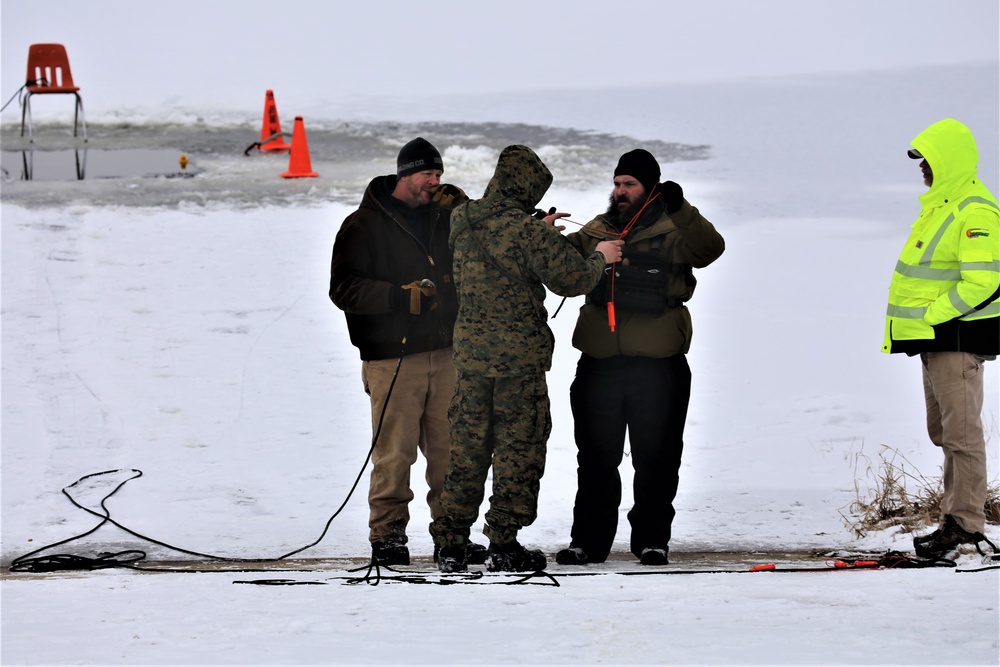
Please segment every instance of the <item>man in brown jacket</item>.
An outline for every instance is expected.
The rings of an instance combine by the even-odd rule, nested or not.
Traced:
[[[410,472],[420,450],[427,462],[428,503],[432,519],[441,516],[440,498],[450,453],[448,408],[454,392],[456,372],[452,362],[452,335],[458,308],[452,273],[452,254],[448,246],[450,206],[468,198],[455,186],[440,183],[444,165],[437,149],[420,137],[404,145],[397,158],[397,174],[375,177],[368,186],[358,210],[345,219],[334,244],[331,269],[330,298],[345,313],[351,341],[360,351],[364,389],[371,399],[373,433],[379,434],[374,442],[369,496],[372,554],[375,561],[385,565],[409,565],[406,528],[409,520]],[[473,562],[485,562],[485,546],[472,544],[468,553]],[[391,401],[386,404],[392,386]]]
[[[616,237],[624,240],[623,259],[608,270],[600,284],[588,296],[578,318],[572,344],[582,352],[570,393],[578,452],[578,483],[570,547],[557,553],[558,564],[601,563],[608,557],[615,537],[622,491],[619,471],[627,429],[634,472],[634,505],[628,515],[631,526],[630,549],[643,565],[666,565],[683,445],[683,432],[690,395],[691,373],[685,357],[690,345],[692,329],[687,303],[697,284],[691,269],[708,266],[724,252],[724,240],[711,223],[684,199],[681,187],[672,181],[659,184],[660,166],[649,152],[638,148],[622,155],[614,174],[614,186],[608,211],[567,237],[586,256],[601,241]]]

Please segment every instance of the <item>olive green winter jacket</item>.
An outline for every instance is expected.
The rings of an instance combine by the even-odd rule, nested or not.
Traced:
[[[530,215],[552,182],[552,175],[535,153],[526,146],[509,146],[502,151],[495,172],[482,198],[459,205],[452,211],[450,242],[454,257],[453,272],[458,292],[459,310],[454,332],[454,363],[459,371],[493,377],[506,377],[548,370],[551,365],[554,338],[547,324],[547,312],[544,306],[547,287],[558,295],[575,296],[587,293],[595,287],[602,275],[606,260],[601,252],[591,252],[583,256],[566,241],[557,228]]]
[[[573,337],[573,345],[587,355],[601,359],[620,355],[659,358],[669,357],[689,350],[692,335],[692,321],[687,307],[682,304],[693,296],[695,282],[690,270],[707,266],[720,257],[725,248],[724,239],[710,222],[685,200],[678,211],[667,215],[661,202],[653,201],[625,240],[623,263],[630,261],[630,256],[654,252],[666,262],[669,275],[664,290],[666,307],[658,313],[628,311],[623,299],[615,298],[615,331],[610,328],[607,303],[608,298],[619,285],[610,286],[611,276],[605,278],[599,299],[588,298],[588,302],[581,307]],[[599,215],[579,231],[568,235],[568,239],[584,254],[590,253],[599,241],[617,237],[620,231],[611,226],[604,215]]]

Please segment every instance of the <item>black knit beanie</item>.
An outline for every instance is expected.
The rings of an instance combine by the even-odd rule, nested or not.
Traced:
[[[648,195],[652,189],[660,180],[660,169],[658,163],[651,153],[643,149],[635,149],[622,155],[614,172],[614,176],[627,175],[636,178],[643,186]]]
[[[397,163],[397,176],[401,177],[421,171],[436,169],[444,170],[440,153],[435,147],[422,137],[418,137],[404,145],[398,154]]]

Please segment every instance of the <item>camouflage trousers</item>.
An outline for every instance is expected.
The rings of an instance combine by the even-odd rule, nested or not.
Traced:
[[[513,377],[488,377],[459,372],[455,394],[449,410],[452,450],[441,499],[442,516],[431,523],[430,531],[436,545],[441,547],[468,544],[471,525],[476,521],[485,493],[485,484],[492,465],[492,490],[483,533],[492,543],[503,544],[514,541],[520,528],[531,524],[536,518],[539,487],[544,470],[547,442],[551,429],[550,405],[544,371]]]

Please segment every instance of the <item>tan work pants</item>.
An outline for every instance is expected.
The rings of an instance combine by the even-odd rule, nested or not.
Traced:
[[[450,449],[448,409],[454,392],[456,373],[452,360],[452,352],[450,348],[405,356],[402,361],[379,432],[379,423],[398,360],[392,359],[362,362],[362,377],[365,389],[371,398],[373,433],[379,433],[372,455],[372,469],[369,494],[370,518],[370,541],[403,544],[407,542],[406,529],[409,519],[408,505],[414,496],[410,486],[410,469],[417,459],[418,449],[427,461],[425,478],[429,487],[427,498],[432,520],[440,516],[440,496],[449,461]]]
[[[985,527],[984,507],[987,494],[987,472],[985,442],[981,418],[984,396],[983,374],[985,362],[979,357],[965,352],[932,352],[921,354],[929,436],[933,443],[944,450],[942,514],[950,514],[964,530],[974,533],[983,531]]]

